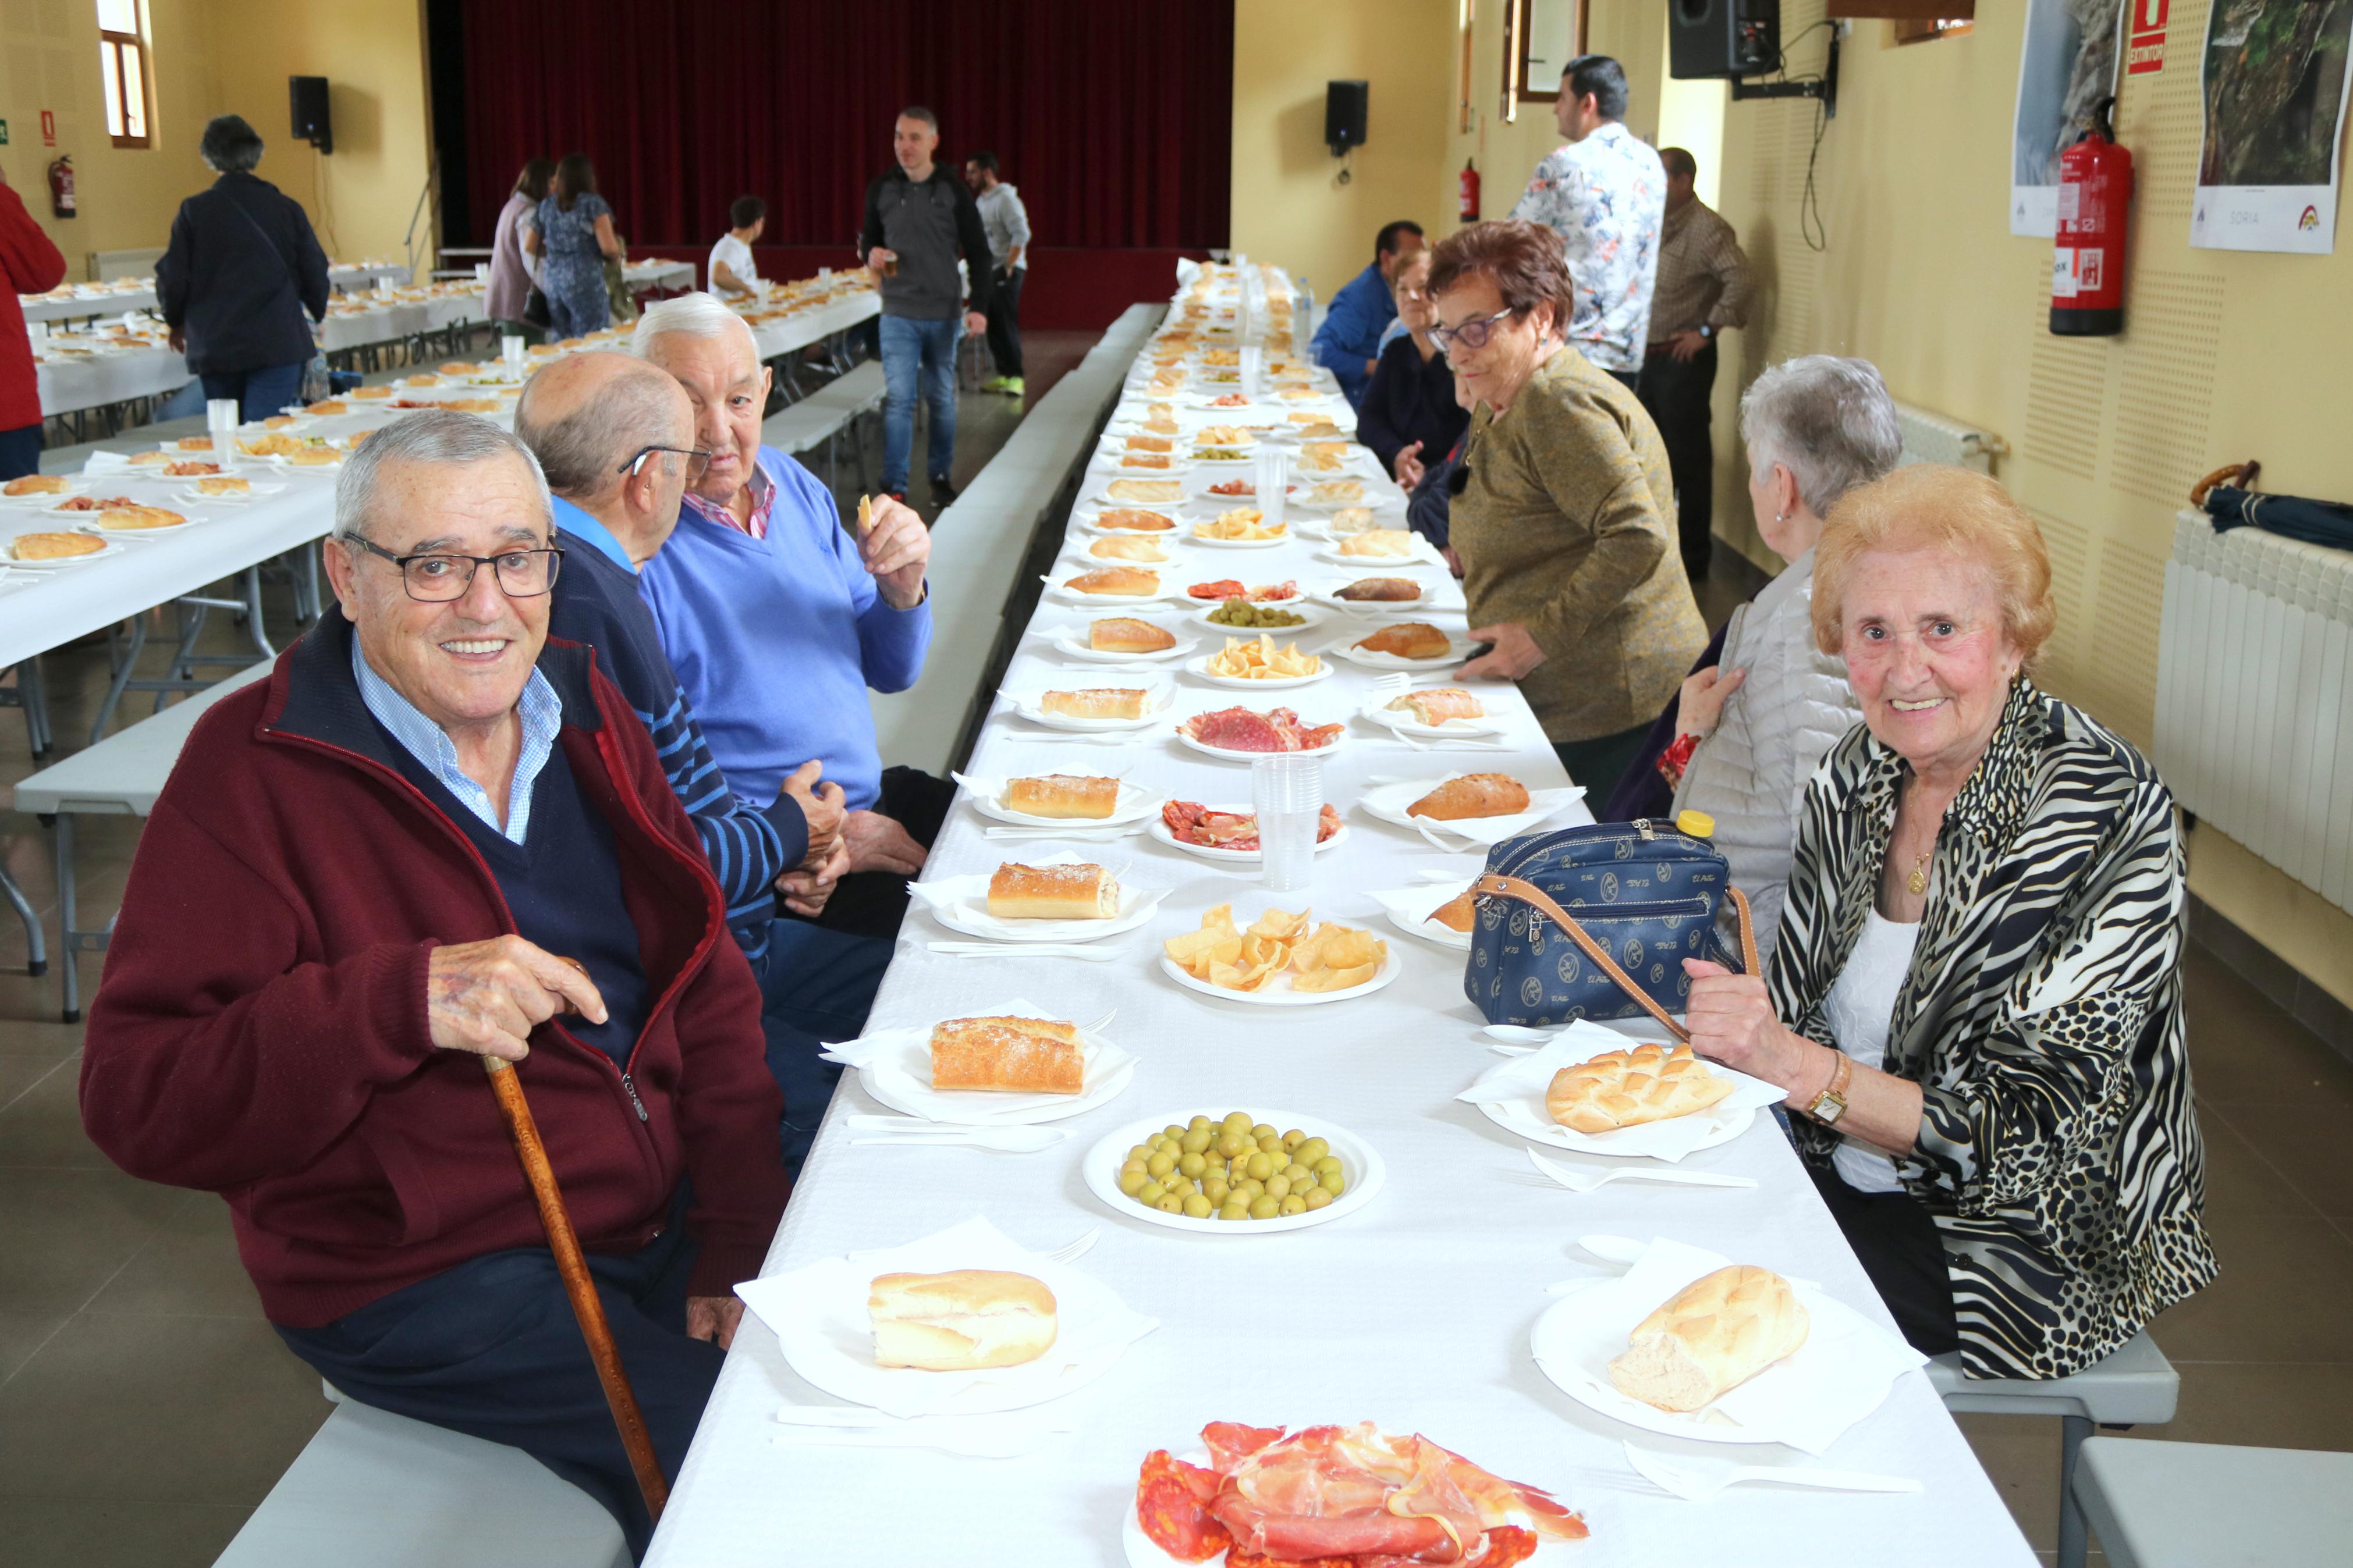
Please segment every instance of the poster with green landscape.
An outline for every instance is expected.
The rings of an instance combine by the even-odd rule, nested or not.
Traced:
[[[2204,247],[2315,254],[2332,252],[2353,40],[2353,0],[2213,0],[2200,63],[2204,129],[2192,216],[2191,244]]]

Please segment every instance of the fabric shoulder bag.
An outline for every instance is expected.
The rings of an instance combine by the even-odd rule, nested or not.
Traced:
[[[1691,984],[1680,961],[1696,957],[1754,973],[1760,970],[1747,901],[1729,882],[1728,863],[1710,843],[1662,824],[1646,819],[1522,835],[1494,846],[1473,889],[1475,909],[1464,993],[1490,1023],[1546,1027],[1579,1019],[1605,1021],[1647,1012],[1680,1040],[1689,1037],[1671,1016],[1684,1006]],[[1736,914],[1739,953],[1727,952],[1718,933],[1718,915],[1727,901]]]

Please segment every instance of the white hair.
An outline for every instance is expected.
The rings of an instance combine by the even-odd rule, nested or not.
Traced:
[[[1789,468],[1802,502],[1819,519],[1848,491],[1892,471],[1902,457],[1902,434],[1893,401],[1876,367],[1864,359],[1818,354],[1796,357],[1768,368],[1743,393],[1738,417],[1753,475],[1763,475],[1777,462]]]
[[[511,433],[477,416],[444,410],[427,410],[409,414],[367,438],[346,460],[336,484],[332,537],[341,542],[365,536],[382,470],[388,465],[413,463],[439,466],[470,466],[505,456],[519,458],[530,474],[538,493],[542,515],[553,531],[552,501],[542,468],[530,447]]]
[[[631,340],[630,353],[642,359],[650,358],[653,342],[666,335],[681,335],[714,339],[738,334],[755,368],[759,362],[756,339],[749,323],[738,313],[708,293],[690,292],[647,306],[639,317]]]

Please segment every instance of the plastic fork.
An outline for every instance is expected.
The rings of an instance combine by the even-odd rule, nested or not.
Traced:
[[[1757,1184],[1753,1178],[1640,1166],[1625,1166],[1591,1173],[1573,1171],[1547,1159],[1532,1149],[1528,1151],[1530,1160],[1541,1173],[1573,1192],[1585,1194],[1614,1181],[1641,1181],[1662,1184],[1700,1187],[1755,1188]]]
[[[1627,1442],[1622,1445],[1627,1459],[1636,1471],[1665,1490],[1687,1502],[1705,1502],[1730,1485],[1753,1482],[1826,1489],[1891,1493],[1918,1493],[1924,1490],[1921,1481],[1908,1478],[1824,1468],[1750,1466],[1722,1461],[1685,1458],[1672,1460]]]
[[[1071,1134],[1064,1129],[1027,1127],[988,1128],[940,1127],[935,1131],[930,1130],[933,1124],[924,1123],[925,1131],[851,1138],[851,1146],[973,1147],[1008,1153],[1032,1153],[1045,1151],[1067,1140]]]
[[[940,955],[968,958],[1004,957],[1061,957],[1098,963],[1113,962],[1122,956],[1120,950],[1102,947],[1041,943],[974,942],[934,942],[926,944],[927,952]]]

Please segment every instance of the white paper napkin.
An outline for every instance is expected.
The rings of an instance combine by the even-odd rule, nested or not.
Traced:
[[[1733,1092],[1706,1110],[1592,1135],[1555,1123],[1545,1106],[1545,1095],[1554,1076],[1561,1069],[1639,1042],[1594,1023],[1578,1020],[1534,1053],[1498,1063],[1454,1098],[1472,1104],[1503,1106],[1513,1111],[1518,1130],[1564,1148],[1599,1153],[1679,1161],[1707,1143],[1727,1116],[1782,1102],[1787,1090],[1711,1061],[1707,1070],[1734,1081]]]
[[[1882,1403],[1896,1377],[1926,1363],[1921,1352],[1809,1282],[1791,1282],[1810,1314],[1809,1338],[1799,1350],[1688,1417],[1697,1423],[1715,1413],[1750,1431],[1818,1456]],[[1735,1261],[1710,1250],[1661,1237],[1613,1285],[1621,1304],[1617,1315],[1627,1316],[1621,1335],[1690,1283]],[[1608,1381],[1605,1365],[1590,1365],[1581,1356],[1572,1367],[1546,1359],[1548,1373],[1583,1378],[1624,1399]],[[1621,1337],[1610,1355],[1625,1348]]]

